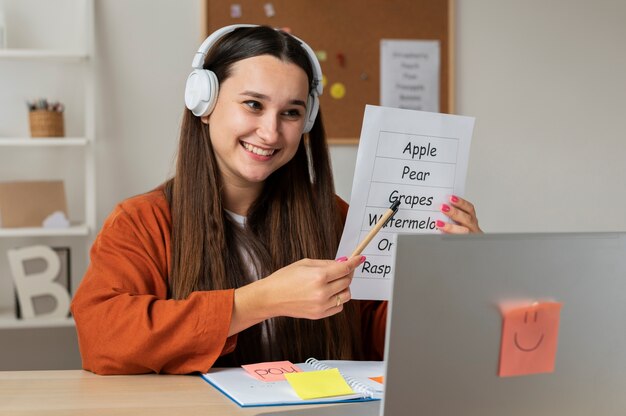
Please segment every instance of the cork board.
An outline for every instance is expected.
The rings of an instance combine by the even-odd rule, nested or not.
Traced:
[[[321,100],[321,106],[327,135],[331,143],[357,143],[360,133],[365,104],[379,105],[380,89],[380,39],[405,39],[436,40],[440,42],[441,65],[440,82],[440,112],[453,113],[453,0],[274,0],[270,1],[246,0],[225,1],[221,0],[205,0],[202,20],[204,36],[225,25],[248,23],[290,28],[292,33],[306,41],[315,51],[326,51],[326,60],[321,62],[322,70],[327,80]],[[336,81],[345,84],[345,96],[340,99],[333,99],[328,88]],[[232,17],[232,5],[239,9],[240,17]]]

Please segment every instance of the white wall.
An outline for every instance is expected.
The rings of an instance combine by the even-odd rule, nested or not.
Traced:
[[[517,231],[626,230],[626,194],[624,190],[626,142],[623,128],[626,110],[626,48],[626,2],[619,0],[524,0],[457,0],[457,113],[477,117],[468,173],[467,196],[476,204],[483,229],[494,232]],[[200,0],[132,0],[124,1],[96,0],[98,66],[97,195],[98,221],[100,225],[117,201],[155,187],[170,175],[183,105],[183,88],[193,55],[200,41]],[[333,146],[331,150],[338,193],[349,200],[356,155],[355,146]],[[9,169],[20,161],[10,161],[1,169]],[[4,254],[0,252],[0,263],[4,263]]]
[[[467,193],[478,206],[482,224],[487,231],[565,231],[626,230],[626,137],[624,121],[626,114],[626,2],[619,0],[529,0],[521,1],[505,0],[462,0],[458,2],[457,57],[458,113],[477,116],[468,177]]]
[[[199,0],[170,1],[162,0],[100,1],[96,5],[96,46],[99,64],[98,79],[99,106],[97,120],[97,188],[97,217],[100,225],[117,202],[132,195],[148,191],[163,182],[172,173],[180,122],[184,105],[183,94],[185,81],[190,70],[192,58],[200,42],[201,9]]]

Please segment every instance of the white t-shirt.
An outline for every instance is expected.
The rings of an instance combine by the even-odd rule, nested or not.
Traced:
[[[258,276],[251,257],[250,253],[242,247],[239,247],[241,257],[245,263],[246,269],[250,280],[257,280],[261,277]],[[262,322],[262,347],[266,355],[269,351],[270,346],[269,339],[269,332],[273,325],[271,318]],[[244,228],[246,223],[246,217],[227,210],[225,210],[237,224]]]

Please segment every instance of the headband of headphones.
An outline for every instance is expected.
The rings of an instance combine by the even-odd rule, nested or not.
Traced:
[[[255,27],[259,25],[245,24],[238,24],[224,27],[215,31],[201,44],[192,61],[193,70],[187,80],[185,91],[185,104],[197,116],[205,116],[210,114],[214,109],[217,99],[219,84],[216,76],[212,71],[203,69],[206,56],[212,47],[224,36],[238,28]],[[312,67],[313,77],[308,98],[304,133],[308,133],[312,127],[319,109],[319,96],[323,94],[322,75],[321,66],[312,48],[302,40],[294,36],[290,35],[299,42],[306,53]]]

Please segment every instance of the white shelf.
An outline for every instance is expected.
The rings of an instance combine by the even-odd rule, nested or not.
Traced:
[[[61,147],[66,146],[68,147],[73,146],[80,147],[88,145],[88,139],[84,138],[38,138],[24,137],[22,138],[0,138],[0,146],[23,147]]]
[[[23,60],[42,60],[59,61],[78,62],[89,59],[89,55],[83,52],[63,50],[50,50],[28,49],[0,49],[0,59]]]
[[[43,228],[0,228],[0,238],[5,237],[48,237],[71,236],[85,236],[89,235],[89,230],[88,226],[84,224],[80,224],[66,228],[49,229]]]
[[[54,43],[47,49],[43,42],[27,50],[29,43],[15,44],[16,48],[0,49],[0,66],[4,73],[20,75],[20,71],[38,68],[42,65],[50,66],[53,71],[75,72],[76,97],[83,96],[83,111],[77,108],[85,127],[72,137],[35,138],[18,136],[27,132],[8,131],[0,139],[0,153],[4,156],[14,152],[17,162],[10,167],[14,172],[4,173],[8,169],[3,169],[3,175],[15,181],[23,175],[22,167],[28,171],[29,166],[20,166],[19,161],[22,154],[32,152],[37,156],[67,151],[74,162],[82,163],[84,168],[73,173],[84,178],[82,189],[72,189],[74,196],[83,198],[84,214],[79,223],[71,224],[70,228],[48,229],[39,227],[25,228],[0,228],[0,239],[27,238],[34,244],[45,243],[51,237],[66,242],[80,244],[84,241],[88,253],[96,228],[96,183],[95,179],[96,109],[97,82],[94,71],[99,59],[94,53],[95,0],[75,0],[68,3],[74,18],[67,30],[76,30],[75,36],[68,38],[58,37],[64,42]],[[14,309],[0,304],[0,330],[26,328],[74,328],[73,318],[55,319],[44,317],[24,320],[16,318]],[[44,77],[30,77],[29,90],[36,87],[51,95],[50,84],[55,80]],[[14,9],[34,15],[33,22],[46,17],[48,8],[41,9],[23,6]],[[11,76],[4,76],[0,81],[0,95],[10,86],[16,97],[20,96],[18,86],[13,87]],[[51,166],[43,165],[41,177],[45,177]],[[0,265],[6,260],[6,253],[0,251]],[[7,276],[2,275],[0,279],[4,285]],[[24,39],[38,39],[35,35]],[[67,91],[73,98],[75,91]],[[2,287],[11,287],[9,282]],[[13,4],[19,4],[18,0],[14,0]],[[32,28],[24,27],[24,32]],[[6,336],[0,331],[0,337]],[[79,276],[83,271],[76,271]],[[58,27],[64,31],[66,27]]]
[[[74,327],[75,325],[73,318],[52,318],[46,317],[27,319],[18,319],[15,317],[15,313],[13,309],[0,309],[0,329],[10,329],[33,328],[49,328],[54,327],[58,328],[67,327]]]

